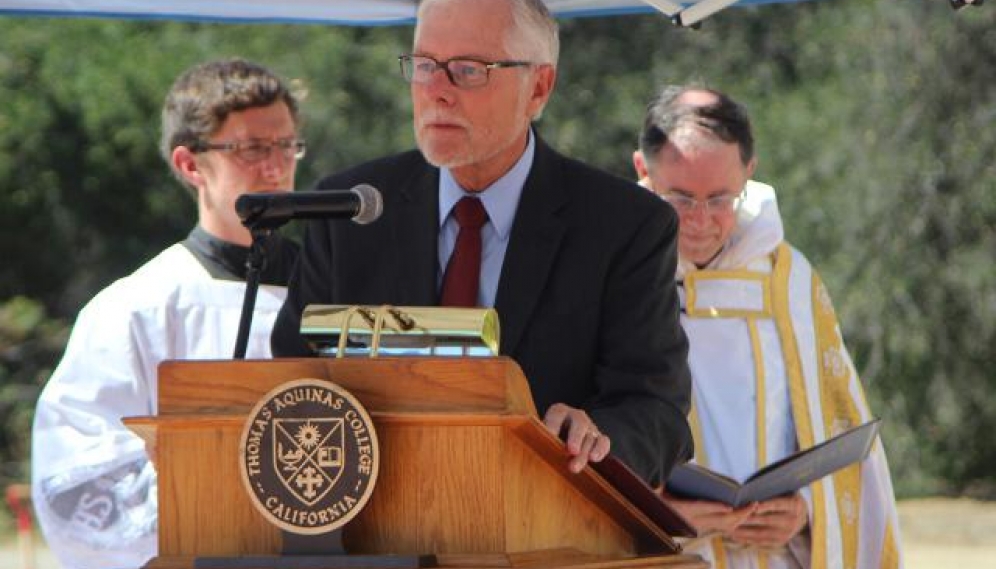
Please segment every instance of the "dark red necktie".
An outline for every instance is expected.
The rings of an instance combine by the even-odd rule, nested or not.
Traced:
[[[480,230],[488,219],[487,212],[478,198],[464,197],[455,205],[453,214],[460,227],[454,249],[448,262],[443,281],[441,297],[441,306],[475,307],[477,304],[480,276],[482,243]]]

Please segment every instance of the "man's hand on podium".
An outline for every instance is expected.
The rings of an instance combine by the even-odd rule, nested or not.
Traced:
[[[565,440],[571,458],[567,466],[572,473],[578,473],[590,462],[600,462],[608,455],[611,447],[611,442],[608,436],[602,434],[586,412],[580,409],[574,408],[562,403],[557,403],[550,407],[544,417],[544,424],[551,433]]]

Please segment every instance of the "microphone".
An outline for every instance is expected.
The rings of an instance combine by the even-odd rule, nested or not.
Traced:
[[[381,192],[369,184],[360,184],[348,190],[334,190],[246,193],[237,198],[235,205],[236,212],[244,226],[250,229],[276,229],[292,219],[329,219],[348,218],[361,225],[370,223],[379,218],[383,210],[383,202]]]

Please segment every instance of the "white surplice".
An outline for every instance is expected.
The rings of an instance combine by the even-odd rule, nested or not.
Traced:
[[[141,566],[157,552],[157,509],[156,476],[141,439],[122,424],[122,417],[155,415],[157,408],[157,365],[166,359],[231,359],[241,315],[245,282],[214,279],[185,246],[176,243],[130,275],[105,288],[82,309],[75,324],[65,354],[40,396],[34,421],[32,449],[32,496],[39,521],[47,542],[64,567],[72,569],[133,569]],[[248,358],[270,358],[269,337],[273,322],[286,294],[285,287],[260,286],[246,354]]]

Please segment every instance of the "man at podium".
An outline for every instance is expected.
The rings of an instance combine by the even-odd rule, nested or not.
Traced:
[[[399,57],[401,74],[410,84],[418,149],[367,163],[321,180],[319,189],[342,189],[366,182],[382,190],[384,203],[382,218],[368,226],[319,220],[308,224],[302,255],[272,337],[276,356],[312,355],[300,333],[301,313],[310,304],[364,304],[480,306],[496,308],[501,324],[501,351],[521,365],[548,430],[566,438],[573,472],[611,452],[648,480],[657,481],[692,450],[686,417],[691,383],[686,362],[687,342],[679,324],[675,282],[677,219],[673,209],[638,186],[562,156],[548,146],[531,126],[547,102],[555,83],[559,40],[556,23],[540,0],[427,0],[420,5],[412,53]]]

